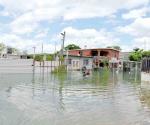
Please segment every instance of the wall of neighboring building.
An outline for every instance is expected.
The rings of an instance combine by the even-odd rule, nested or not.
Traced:
[[[128,61],[129,60],[129,56],[131,52],[120,52],[119,55],[119,60],[124,61],[122,60]]]

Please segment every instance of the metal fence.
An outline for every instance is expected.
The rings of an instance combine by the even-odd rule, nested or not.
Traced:
[[[142,64],[142,71],[145,72],[150,73],[150,57],[145,57],[144,59],[143,57]]]
[[[123,71],[131,71],[129,72],[135,71],[139,71],[137,72],[141,71],[141,62],[131,61],[124,61],[123,64]]]

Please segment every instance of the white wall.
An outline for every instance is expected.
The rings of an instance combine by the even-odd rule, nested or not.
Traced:
[[[68,70],[77,70],[82,69],[83,66],[86,66],[88,70],[89,69],[92,69],[92,63],[93,65],[92,60],[92,58],[88,58],[76,57],[70,57],[67,59],[71,59],[71,64],[69,64],[67,63]],[[89,64],[88,65],[84,65],[83,62],[84,59],[88,59],[89,60]],[[75,66],[74,63],[73,62],[75,62]]]
[[[49,61],[45,61],[45,66],[46,66],[45,68],[41,67],[40,66],[40,62],[35,62],[36,66],[35,64],[35,68],[34,70],[33,63],[33,59],[0,59],[0,73],[32,73],[34,71],[35,73],[39,73],[44,71],[45,72],[51,72],[52,69],[54,69],[54,66],[58,66],[59,62],[57,61],[52,61],[52,63]],[[50,67],[53,66],[53,68]],[[42,64],[41,65],[42,67]]]

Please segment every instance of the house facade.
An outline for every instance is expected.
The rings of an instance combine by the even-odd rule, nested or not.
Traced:
[[[65,57],[65,61],[67,62],[65,62],[67,66],[68,71],[69,70],[79,70],[83,68],[81,67],[85,67],[84,66],[88,69],[92,69],[92,61],[93,63],[92,57],[77,56],[73,55],[69,55]]]
[[[92,59],[92,64],[94,68],[102,67],[104,66],[104,62],[105,62],[109,63],[107,65],[111,67],[117,67],[117,66],[119,63],[119,50],[108,48],[96,48],[94,49],[85,49],[69,50],[68,53],[69,55],[76,56],[87,57],[91,57]]]

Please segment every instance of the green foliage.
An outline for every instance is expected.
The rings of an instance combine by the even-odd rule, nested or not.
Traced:
[[[59,61],[64,62],[64,57],[63,56],[59,56]]]
[[[41,61],[39,62],[43,61],[43,55],[41,55],[37,54],[36,56],[35,54],[35,61]]]
[[[54,69],[55,70],[51,72],[55,74],[56,73],[66,73],[67,72],[66,67],[65,65],[61,65],[57,67]]]
[[[53,59],[53,55],[46,55],[46,60],[48,61],[52,61]]]
[[[106,67],[109,65],[109,60],[105,59],[101,62],[105,65],[103,66]]]
[[[143,57],[150,57],[150,50],[148,51],[143,51],[142,56]]]
[[[19,53],[19,50],[15,48],[8,46],[7,48],[7,52],[8,54]]]
[[[69,45],[65,47],[65,50],[71,50],[78,49],[82,49],[77,45],[73,44],[69,44]]]
[[[27,59],[33,59],[33,55],[27,55]]]
[[[109,69],[105,67],[104,67],[102,72],[101,75],[101,82],[104,84],[108,83],[110,73],[109,75]]]
[[[109,46],[106,48],[113,48],[111,49],[121,50],[121,47],[119,46]]]
[[[4,50],[6,46],[2,43],[0,43],[0,53]]]
[[[15,48],[12,48],[12,52],[15,53],[19,53],[19,50]]]
[[[144,57],[150,57],[150,50],[148,51],[143,51],[142,49],[140,50],[139,48],[135,48],[134,50],[129,56],[130,61],[142,61],[140,60]]]
[[[134,50],[129,56],[130,61],[141,61],[142,57],[143,50],[138,49],[140,48],[135,48]]]
[[[44,61],[44,56],[46,56],[46,61],[52,61],[53,59],[53,55],[51,54],[43,54],[45,55],[41,54],[36,54],[35,57],[35,61]],[[28,56],[32,58],[33,58],[33,55]]]

